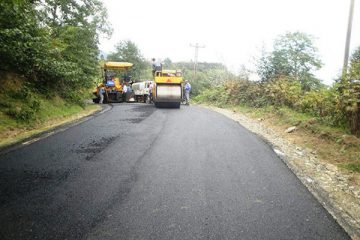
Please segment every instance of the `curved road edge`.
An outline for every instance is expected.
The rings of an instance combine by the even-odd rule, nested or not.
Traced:
[[[74,120],[70,120],[66,122],[43,131],[30,136],[30,137],[25,138],[6,146],[0,147],[0,155],[2,155],[20,148],[26,146],[50,136],[66,130],[72,127],[80,124],[100,115],[112,109],[113,105],[112,104],[108,104],[106,105],[102,105],[100,109],[90,113],[87,115],[82,116]]]
[[[302,152],[303,156],[299,156],[299,148],[284,139],[279,139],[275,132],[270,129],[264,129],[264,126],[258,122],[239,113],[236,113],[230,110],[204,105],[198,105],[200,106],[217,112],[237,122],[241,125],[260,137],[267,144],[271,146],[274,151],[279,157],[303,184],[313,195],[319,202],[333,217],[354,240],[360,240],[360,214],[358,214],[360,209],[360,200],[355,196],[350,196],[349,193],[339,188],[336,184],[338,180],[330,183],[324,181],[324,176],[320,174],[318,169],[325,170],[327,173],[329,169],[334,170],[334,165],[318,161],[309,153],[304,150]],[[299,164],[299,160],[304,161],[305,159],[305,164]],[[252,125],[257,125],[256,127],[252,127],[249,123],[250,121]]]

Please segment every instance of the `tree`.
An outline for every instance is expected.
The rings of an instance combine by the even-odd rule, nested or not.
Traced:
[[[52,83],[64,90],[65,95],[71,95],[75,96],[78,94],[70,94],[74,91],[90,87],[97,72],[99,51],[98,48],[98,40],[100,33],[109,36],[111,33],[111,27],[107,20],[107,12],[100,0],[43,0],[38,2],[37,8],[40,25],[43,29],[47,30],[49,41],[50,55],[55,66],[48,68],[55,72],[59,72],[56,74],[51,73],[43,74],[43,79],[51,80]]]
[[[192,79],[193,73],[193,62],[179,62],[175,63],[172,63],[172,68],[179,69],[183,70],[183,78],[190,80],[191,86],[192,84],[192,89],[191,93],[194,97],[199,94],[203,91],[210,88],[212,86],[214,86],[224,82],[225,79],[234,77],[232,73],[229,72],[225,66],[220,63],[215,63],[199,62],[198,65],[197,79],[195,80]]]
[[[108,21],[107,20],[107,12],[103,5],[101,1],[97,0],[41,0],[40,3],[41,9],[39,13],[39,17],[40,21],[50,27],[56,31],[52,31],[53,35],[57,35],[58,32],[56,30],[64,26],[70,26],[96,30],[98,34],[105,34],[109,36],[111,34],[112,30]]]
[[[355,79],[359,80],[360,78],[360,45],[354,52],[351,57],[350,64],[350,77],[351,79]]]
[[[26,78],[27,84],[38,91],[51,96],[55,93],[69,99],[81,102],[82,91],[90,87],[96,74],[98,62],[98,34],[110,34],[110,28],[106,19],[106,10],[100,1],[96,0],[41,0],[37,1],[29,0],[7,0],[0,2],[0,64],[3,71],[21,74]]]
[[[249,80],[250,78],[251,71],[243,64],[241,65],[240,66],[240,67],[238,71],[238,75],[237,73],[239,79],[245,80]]]
[[[360,47],[358,47],[351,56],[349,73],[348,79],[349,79],[343,87],[343,95],[342,93],[343,99],[346,105],[346,109],[350,128],[351,132],[356,135],[360,137]]]
[[[172,68],[173,68],[171,59],[169,58],[165,58],[163,61],[163,67],[171,69]]]
[[[313,43],[311,36],[300,32],[295,32],[293,33],[287,33],[277,38],[274,43],[273,51],[269,53],[263,52],[261,57],[258,62],[258,73],[262,80],[263,81],[267,81],[278,78],[281,76],[286,76],[300,82],[303,90],[306,91],[320,87],[320,81],[313,76],[313,71],[318,70],[322,65],[321,61],[317,55],[317,50]]]
[[[143,56],[135,43],[129,40],[125,40],[120,42],[116,45],[116,51],[108,55],[107,60],[112,61],[118,61],[129,62],[134,64],[131,70],[132,76],[134,80],[140,79],[142,76],[142,71],[146,70],[147,69],[147,65]]]

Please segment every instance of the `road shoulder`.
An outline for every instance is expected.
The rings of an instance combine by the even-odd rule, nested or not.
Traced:
[[[13,136],[3,137],[0,142],[0,153],[5,153],[11,151],[20,147],[25,146],[45,138],[79,124],[107,111],[113,107],[110,105],[106,105],[100,106],[88,109],[85,109],[82,111],[63,118],[57,119],[53,119],[37,127],[30,130],[22,130],[18,132]]]
[[[352,177],[345,172],[339,170],[337,166],[323,161],[319,158],[314,150],[306,148],[302,148],[292,143],[287,139],[281,137],[277,130],[269,128],[259,121],[250,118],[240,113],[225,109],[209,106],[201,106],[220,113],[234,120],[252,132],[258,135],[273,148],[275,152],[301,181],[318,200],[323,206],[347,232],[353,239],[360,239],[360,186],[348,180]]]

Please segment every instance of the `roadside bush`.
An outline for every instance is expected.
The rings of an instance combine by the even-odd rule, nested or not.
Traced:
[[[301,85],[299,81],[295,81],[287,78],[281,77],[281,78],[265,83],[265,87],[264,88],[268,103],[275,106],[287,106],[292,108],[296,108],[298,105],[301,98],[302,93],[301,89]]]
[[[238,80],[232,80],[224,82],[224,86],[227,91],[228,99],[230,104],[243,104],[248,105],[254,107],[261,107],[267,105],[266,98],[263,92],[263,85],[260,83],[242,79]]]
[[[330,89],[324,88],[316,91],[312,91],[305,93],[300,102],[300,110],[303,112],[309,113],[314,116],[318,117],[319,120],[329,125],[336,126],[344,126],[346,122],[346,116],[343,110],[340,99],[340,95],[338,91],[337,91],[335,87],[328,88]]]
[[[32,99],[32,100],[27,103],[28,104],[23,104],[19,106],[14,105],[10,105],[10,106],[5,112],[7,115],[15,119],[16,121],[21,122],[30,122],[30,121],[35,119],[36,118],[36,114],[40,109],[40,101],[36,99]]]
[[[225,89],[224,86],[216,86],[218,87],[213,87],[205,90],[199,95],[194,98],[195,101],[203,103],[211,103],[217,106],[221,106],[222,105],[227,104],[227,98],[226,96],[227,94]]]
[[[4,102],[1,104],[2,108],[2,112],[11,117],[17,121],[22,122],[28,122],[36,118],[36,113],[40,110],[41,106],[41,102],[37,95],[32,92],[29,87],[26,86],[20,81],[17,82],[21,85],[16,88],[10,89],[7,91],[2,90],[4,95],[4,99],[8,100],[10,102]]]
[[[29,107],[25,106],[21,107],[18,107],[9,109],[6,113],[9,116],[20,122],[28,122],[33,119],[36,112],[37,111],[35,111]]]
[[[336,86],[329,88],[323,87],[318,90],[314,90],[307,92],[303,91],[299,82],[282,76],[281,78],[264,83],[246,80],[228,80],[219,86],[213,87],[203,91],[195,99],[196,101],[210,103],[219,106],[227,104],[234,105],[243,105],[251,107],[259,107],[274,106],[278,109],[282,107],[286,107],[303,113],[307,113],[315,117],[320,121],[329,125],[343,127],[346,125],[346,115],[341,104],[339,93]]]

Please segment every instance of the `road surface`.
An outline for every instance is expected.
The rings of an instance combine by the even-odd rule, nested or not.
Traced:
[[[155,109],[152,105],[140,104],[115,104],[112,109],[89,120],[34,143],[0,154],[0,239],[177,239],[181,240],[192,239],[350,239],[345,232],[316,200],[266,143],[234,121],[210,110],[195,106],[183,106],[179,109]]]

